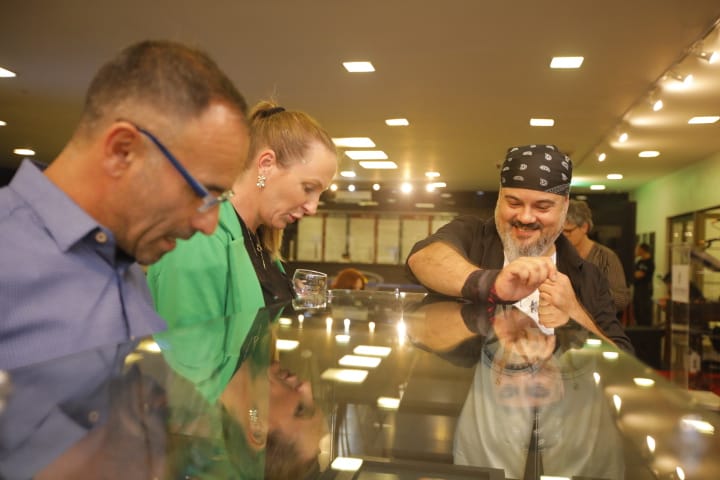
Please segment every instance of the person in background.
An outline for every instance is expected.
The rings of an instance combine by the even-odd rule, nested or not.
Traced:
[[[636,255],[634,275],[633,308],[636,325],[649,326],[653,325],[653,307],[652,309],[654,263],[651,246],[646,243],[641,243],[636,248]]]
[[[488,311],[500,304],[515,304],[549,334],[572,319],[596,335],[612,342],[624,350],[633,351],[632,345],[617,318],[607,282],[595,266],[582,260],[562,232],[568,206],[572,169],[571,159],[552,145],[527,145],[509,149],[501,168],[500,177],[501,184],[494,219],[484,220],[474,216],[459,216],[426,239],[415,244],[406,262],[410,271],[424,286],[436,292],[488,305]]]
[[[221,206],[219,226],[214,234],[208,237],[197,236],[178,243],[176,250],[148,269],[148,283],[159,314],[173,327],[233,314],[247,314],[252,319],[258,308],[293,298],[292,286],[281,263],[280,250],[283,228],[307,215],[315,214],[321,193],[328,188],[337,168],[337,153],[330,136],[315,120],[305,113],[287,110],[271,102],[261,101],[250,112],[250,144],[247,162],[233,185],[234,196],[228,203]]]
[[[330,289],[364,290],[367,283],[367,278],[359,270],[352,268],[347,268],[340,271],[336,276],[331,285]]]
[[[622,264],[616,253],[611,249],[592,240],[588,236],[593,228],[592,212],[586,202],[578,200],[570,200],[563,232],[582,258],[595,265],[608,280],[614,304],[618,313],[623,312],[630,302],[631,296],[630,288],[628,287]]]
[[[226,200],[248,149],[247,105],[233,84],[206,53],[169,41],[145,41],[129,46],[99,70],[89,86],[79,124],[62,151],[47,168],[25,159],[9,185],[0,190],[0,309],[0,369],[10,369],[164,330],[166,325],[153,309],[141,265],[151,264],[175,247],[176,238],[187,239],[197,232],[212,234],[218,222],[218,205]]]

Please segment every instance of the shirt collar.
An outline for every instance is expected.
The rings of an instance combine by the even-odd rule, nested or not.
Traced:
[[[25,158],[10,184],[10,188],[26,202],[40,219],[47,230],[62,251],[66,251],[93,231],[102,227],[81,208],[64,192],[60,189],[42,172],[46,166]],[[103,229],[107,234],[111,234],[107,229]],[[114,239],[110,238],[114,244]]]

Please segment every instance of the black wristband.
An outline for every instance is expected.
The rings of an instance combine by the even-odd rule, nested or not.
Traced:
[[[470,274],[463,285],[461,293],[463,297],[473,302],[488,304],[493,306],[497,304],[503,304],[507,305],[516,303],[513,301],[506,301],[497,296],[494,286],[495,281],[501,270],[495,269],[478,269]]]

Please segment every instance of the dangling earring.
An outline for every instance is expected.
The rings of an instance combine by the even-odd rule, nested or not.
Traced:
[[[266,176],[262,174],[259,174],[257,178],[257,181],[256,186],[260,188],[261,189],[265,187],[266,183]]]
[[[256,407],[248,409],[249,423],[249,428],[252,439],[257,443],[260,444],[264,442],[266,433],[265,432],[261,421],[258,414],[258,409]]]

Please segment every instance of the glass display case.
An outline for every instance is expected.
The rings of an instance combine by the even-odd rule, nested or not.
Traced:
[[[255,313],[216,319],[130,342],[24,367],[0,375],[0,478],[151,478],[166,479],[237,478],[397,480],[404,479],[720,479],[720,416],[698,405],[689,392],[662,377],[634,357],[598,339],[574,323],[543,333],[534,321],[513,307],[495,307],[417,293],[358,291],[331,291],[326,309],[294,312],[288,305],[274,305]]]

